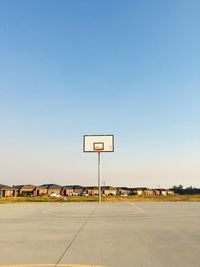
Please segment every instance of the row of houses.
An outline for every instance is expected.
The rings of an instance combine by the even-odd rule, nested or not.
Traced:
[[[45,184],[38,186],[27,184],[29,185],[15,185],[11,186],[5,185],[0,184],[0,197],[6,197],[29,196],[48,196],[52,194],[57,194],[63,196],[87,196],[85,195],[93,196],[98,195],[98,187],[94,186],[89,186],[85,187],[78,185],[69,185],[63,186],[55,184]],[[101,191],[102,195],[108,196],[110,195],[114,196],[118,195],[122,196],[135,195],[143,195],[147,196],[160,195],[173,195],[175,191],[168,189],[152,189],[144,187],[137,188],[119,187],[106,186],[102,186]]]

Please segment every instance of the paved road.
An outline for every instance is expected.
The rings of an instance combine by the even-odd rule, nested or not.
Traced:
[[[95,203],[66,203],[62,204],[58,203],[38,204],[11,204],[0,205],[0,265],[41,264],[53,264],[52,266],[63,264],[70,264],[66,266],[90,266],[131,267],[135,266],[140,267],[155,267],[170,266],[183,267],[200,266],[200,203],[191,203],[185,202],[171,203],[103,203],[99,205]]]

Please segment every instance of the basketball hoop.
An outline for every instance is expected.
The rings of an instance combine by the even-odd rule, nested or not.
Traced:
[[[98,191],[99,204],[101,201],[101,155],[102,153],[100,152],[114,152],[114,136],[112,135],[84,135],[83,146],[83,151],[86,152],[92,152],[97,153],[98,159],[98,184],[99,192]]]
[[[104,150],[101,148],[96,148],[95,151],[99,153],[100,152]]]
[[[114,152],[114,136],[112,135],[85,135],[84,138],[83,147],[83,151],[86,152]]]
[[[104,151],[104,143],[102,142],[94,142],[93,145],[94,151],[101,152],[99,151]]]

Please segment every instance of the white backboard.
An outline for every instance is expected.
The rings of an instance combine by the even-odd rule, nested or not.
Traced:
[[[114,152],[114,136],[112,135],[84,135],[83,146],[83,151],[86,152]]]

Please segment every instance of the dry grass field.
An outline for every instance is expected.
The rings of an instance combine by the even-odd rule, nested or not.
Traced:
[[[182,201],[195,202],[199,202],[200,200],[200,195],[177,195],[169,196],[171,195],[167,196],[129,196],[125,197],[117,196],[112,196],[102,197],[102,202],[173,202]],[[96,196],[82,197],[84,196],[63,197],[58,198],[56,197],[49,197],[43,196],[45,197],[27,197],[5,198],[0,198],[0,204],[12,203],[16,203],[37,202],[94,202],[98,201],[98,197]]]

